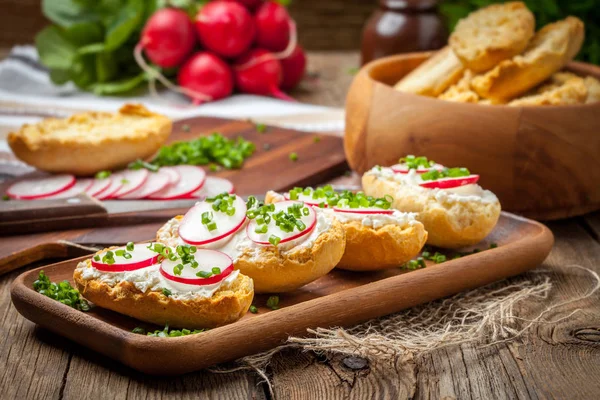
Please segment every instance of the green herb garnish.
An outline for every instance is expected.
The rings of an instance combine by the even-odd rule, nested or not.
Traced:
[[[281,238],[275,235],[270,235],[269,240],[268,238],[269,243],[270,243],[274,246],[276,246],[280,243],[281,239]]]
[[[169,289],[165,288],[162,289],[162,294],[167,297],[171,296],[172,294],[172,293]]]
[[[405,164],[408,169],[418,169],[419,167],[428,168],[433,167],[436,163],[432,160],[428,160],[427,157],[421,156],[417,157],[413,155],[407,155],[406,157],[399,159],[399,163]]]
[[[314,136],[313,138],[313,142],[315,143],[319,143],[321,141],[321,137],[319,136]]]
[[[135,244],[132,242],[128,242],[126,245],[126,250],[129,251],[133,251],[134,249]]]
[[[184,336],[201,333],[205,331],[205,329],[196,329],[192,330],[188,329],[174,330],[170,330],[167,324],[163,330],[156,330],[151,332],[147,332],[143,327],[137,327],[132,330],[133,333],[145,335],[155,337],[175,337]]]
[[[265,124],[259,123],[255,125],[255,128],[258,133],[265,133],[267,129],[267,126]]]
[[[298,160],[298,156],[296,152],[293,152],[289,154],[289,159],[294,162]]]
[[[10,200],[10,196],[6,194],[2,196],[2,200],[5,201],[6,201]]]
[[[267,301],[266,305],[272,310],[277,310],[279,307],[279,300],[280,302],[279,296],[270,296]]]
[[[251,305],[249,308],[249,311],[254,314],[258,313],[258,309],[255,305]]]
[[[203,278],[208,278],[212,276],[213,275],[212,272],[206,271],[198,271],[200,272],[196,273],[196,276]]]
[[[101,179],[105,179],[109,177],[112,174],[111,171],[105,170],[101,171],[100,171],[95,174],[95,178],[101,180]]]
[[[156,172],[159,170],[159,166],[149,163],[140,159],[138,159],[128,164],[128,169],[133,170],[138,170],[144,168],[152,172]]]
[[[51,282],[49,278],[45,275],[44,271],[40,271],[38,278],[33,284],[33,288],[39,293],[68,306],[81,311],[88,311],[90,307],[87,301],[81,297],[79,291],[71,286],[69,282],[65,280],[57,284],[58,283]]]
[[[466,168],[458,167],[460,168],[444,168],[440,170],[434,169],[428,171],[420,175],[423,181],[436,180],[451,177],[449,178],[461,177],[470,175],[470,171]]]
[[[212,162],[220,165],[228,169],[234,169],[241,168],[245,159],[251,156],[255,150],[255,145],[251,142],[239,137],[235,140],[227,138],[219,133],[215,132],[208,136],[203,136],[191,141],[183,142],[177,142],[170,145],[161,147],[157,156],[150,163],[159,166],[168,166],[184,164],[193,165],[206,165]]]

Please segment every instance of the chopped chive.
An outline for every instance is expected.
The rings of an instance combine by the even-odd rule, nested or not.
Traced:
[[[255,125],[255,128],[258,133],[265,133],[267,129],[267,126],[265,124],[259,123]]]
[[[206,271],[198,271],[200,272],[196,273],[196,276],[203,278],[207,278],[213,275],[211,274],[213,273]]]
[[[313,141],[315,143],[317,143],[321,141],[321,137],[317,136],[314,136]]]
[[[293,152],[289,154],[289,159],[294,162],[298,160],[298,156],[296,152]]]
[[[277,246],[280,242],[281,240],[282,239],[275,235],[271,235],[268,240],[273,246]]]
[[[279,308],[279,300],[280,302],[279,296],[270,296],[268,299],[266,304],[270,309],[275,310]]]
[[[100,171],[95,174],[95,178],[98,179],[104,179],[110,176],[111,175],[111,171],[105,170],[101,171]]]
[[[100,261],[100,256],[99,255],[95,255],[94,258],[95,261]]]
[[[134,249],[134,243],[132,242],[128,242],[126,245],[126,249],[129,251],[133,251]]]
[[[140,327],[136,327],[132,330],[132,334],[133,333],[139,334],[146,335],[146,330],[144,328]]]
[[[496,243],[491,243],[489,247],[491,248],[489,249],[497,248],[498,246],[498,244]]]
[[[212,274],[216,275],[221,274],[221,269],[218,267],[213,267],[211,270]]]
[[[165,288],[162,289],[162,294],[167,297],[171,296],[172,294],[172,293],[169,289]]]
[[[209,231],[212,231],[217,229],[217,224],[215,222],[211,222],[207,224],[207,227]]]
[[[6,194],[2,196],[2,200],[5,201],[6,201],[10,200],[10,196]]]
[[[258,309],[255,305],[251,305],[249,308],[249,311],[254,314],[258,313]]]

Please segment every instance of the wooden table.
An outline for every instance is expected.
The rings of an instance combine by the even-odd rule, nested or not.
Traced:
[[[553,325],[538,325],[514,342],[481,348],[470,344],[445,348],[416,359],[413,371],[400,370],[397,363],[370,365],[350,362],[343,356],[323,356],[295,351],[287,351],[275,357],[268,369],[277,399],[406,398],[410,395],[399,382],[407,373],[415,375],[414,398],[425,399],[559,398],[570,399],[600,398],[600,298],[596,297],[557,310],[546,317],[553,319],[564,317],[578,307],[582,310],[570,318]],[[270,399],[270,394],[255,373],[249,372],[218,374],[203,371],[179,377],[161,378],[145,376],[42,329],[21,317],[10,302],[9,291],[11,282],[21,270],[0,277],[0,314],[2,318],[0,348],[0,398],[21,398],[68,399],[95,398],[174,398]],[[565,273],[560,267],[576,264],[600,272],[600,212],[586,216],[548,224],[556,236],[555,247],[543,266],[553,270],[553,302],[583,294],[590,286],[589,277],[576,271]],[[302,101],[342,107],[345,92],[352,78],[348,70],[358,64],[358,55],[353,53],[310,53],[310,70],[320,78],[295,94]],[[526,318],[533,315],[526,304],[518,313]]]

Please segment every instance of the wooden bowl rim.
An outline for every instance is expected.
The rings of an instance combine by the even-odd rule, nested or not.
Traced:
[[[396,90],[391,86],[373,77],[373,70],[388,63],[401,61],[410,58],[417,58],[428,57],[435,53],[435,51],[427,51],[425,52],[415,52],[396,55],[386,57],[372,61],[363,67],[361,71],[373,84],[390,90],[402,96],[413,97],[418,97],[421,101],[432,102],[437,105],[441,100],[446,105],[451,105],[457,107],[480,107],[509,108],[515,110],[542,110],[555,111],[558,109],[570,109],[574,110],[581,109],[585,109],[600,108],[600,101],[586,104],[558,105],[515,106],[509,106],[506,104],[499,104],[495,105],[491,104],[467,103],[461,102],[447,101],[432,97],[403,92]],[[584,76],[592,76],[600,80],[600,67],[593,64],[574,61],[570,61],[565,68],[569,71],[581,76],[581,70],[586,70],[589,72]]]

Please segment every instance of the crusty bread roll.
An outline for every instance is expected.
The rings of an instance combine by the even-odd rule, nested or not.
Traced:
[[[256,293],[274,293],[291,291],[300,287],[325,275],[334,268],[342,257],[345,247],[345,234],[340,222],[328,217],[326,222],[332,224],[315,238],[307,238],[308,243],[305,242],[298,246],[287,249],[285,243],[277,247],[254,245],[248,244],[234,260],[234,267],[253,279]],[[178,233],[179,222],[184,218],[180,215],[175,217],[158,230],[156,241],[171,246],[175,246],[182,243]],[[243,226],[235,235],[246,235],[246,230]],[[315,230],[319,228],[318,224]]]
[[[535,26],[535,19],[533,15],[522,2],[508,2],[503,4],[495,4],[478,10],[470,14],[465,18],[460,20],[449,39],[449,44],[456,55],[466,67],[478,73],[488,71],[504,60],[509,59],[521,53],[525,48],[534,34]]]
[[[600,102],[600,81],[593,77],[589,76],[584,79],[584,83],[587,89],[588,95],[586,99],[586,103]]]
[[[401,211],[417,213],[416,219],[423,223],[424,227],[428,234],[427,244],[440,247],[454,249],[477,244],[489,234],[497,223],[500,213],[500,204],[497,198],[489,191],[482,191],[487,201],[463,201],[454,199],[450,196],[444,196],[442,192],[430,189],[426,189],[396,182],[393,178],[385,179],[368,172],[363,175],[362,184],[364,192],[369,195],[379,197],[389,195],[395,198],[391,206]]]
[[[167,139],[172,129],[172,123],[167,117],[151,112],[141,105],[127,104],[116,113],[93,112],[77,114],[65,119],[47,119],[35,125],[25,125],[17,132],[13,132],[8,135],[8,142],[12,150],[19,159],[41,170],[59,173],[69,173],[82,176],[91,175],[99,171],[118,169],[139,158],[144,159],[154,154]]]
[[[568,73],[556,73],[551,77],[550,82],[537,88],[532,94],[513,100],[507,105],[513,106],[566,105],[573,104],[581,104],[585,103],[588,96],[588,91],[584,79],[574,74]]]
[[[477,103],[480,101],[480,97],[471,88],[470,83],[474,76],[473,72],[470,70],[465,70],[460,80],[445,91],[437,98],[439,99],[456,102],[473,103]]]
[[[394,86],[395,89],[404,92],[436,97],[460,79],[464,70],[464,66],[449,47],[445,47],[437,52],[431,57],[416,68],[407,75]]]
[[[351,221],[343,223],[346,239],[346,248],[343,256],[336,268],[357,271],[370,271],[398,267],[415,257],[426,243],[427,234],[422,223],[418,222],[401,226],[393,224],[388,224],[378,228],[364,226],[360,221]]]
[[[472,80],[471,85],[480,96],[490,100],[495,103],[505,102],[525,93],[547,79],[554,73],[563,68],[568,62],[572,60],[579,51],[583,42],[584,34],[584,25],[577,17],[567,17],[566,19],[547,25],[535,34],[524,53],[509,60],[503,61],[485,74],[477,76]]]
[[[124,281],[119,282],[113,286],[98,279],[84,279],[82,275],[82,269],[78,267],[74,272],[74,280],[81,295],[98,306],[144,321],[160,325],[168,324],[173,327],[193,329],[211,328],[224,325],[238,320],[248,311],[254,295],[252,279],[241,274],[229,285],[223,284],[210,298],[200,297],[187,300],[180,300],[165,296],[161,291],[141,291],[130,282]],[[87,268],[91,260],[86,260]]]

